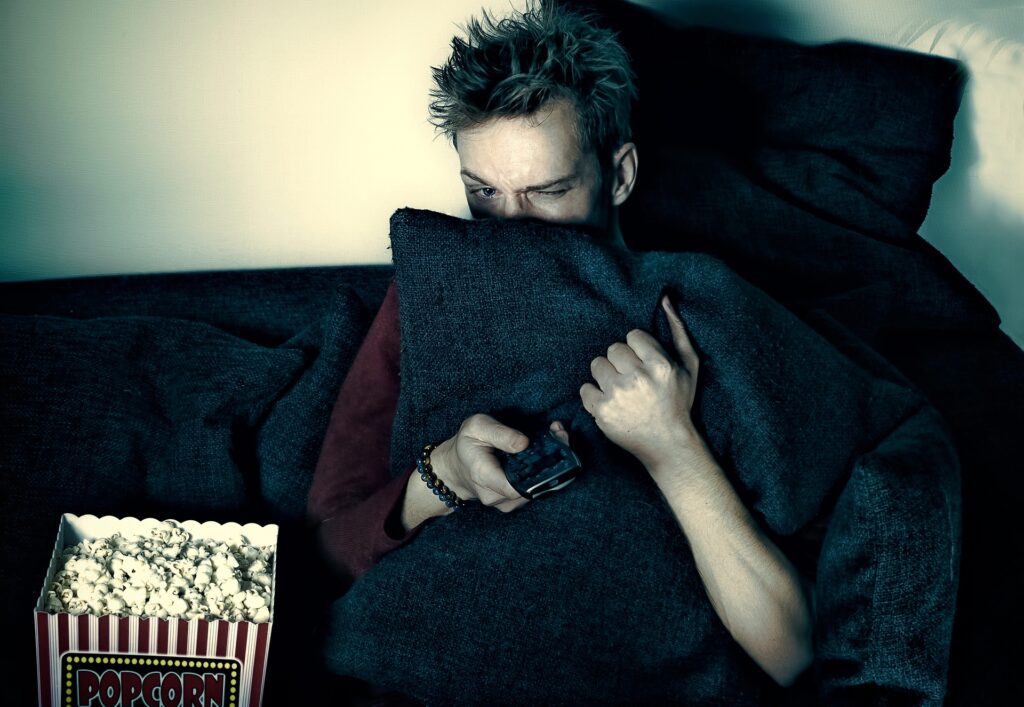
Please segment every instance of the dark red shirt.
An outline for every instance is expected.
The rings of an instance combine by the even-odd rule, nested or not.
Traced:
[[[398,299],[393,278],[382,304],[344,380],[333,409],[307,502],[307,517],[318,526],[318,541],[325,560],[338,575],[350,582],[370,569],[385,554],[414,538],[422,524],[406,533],[402,527],[400,514],[406,485],[416,467],[415,460],[410,460],[408,469],[397,478],[391,479],[389,461],[391,433],[399,392],[399,367],[400,345]]]

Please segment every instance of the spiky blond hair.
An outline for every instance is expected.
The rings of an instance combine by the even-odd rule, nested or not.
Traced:
[[[443,65],[432,68],[435,87],[431,92],[430,122],[456,144],[457,132],[494,118],[530,115],[551,99],[566,99],[574,105],[577,117],[576,134],[583,152],[595,150],[603,166],[609,162],[613,151],[631,138],[630,121],[631,102],[637,95],[629,58],[614,32],[596,25],[595,16],[576,13],[552,0],[529,0],[526,8],[498,21],[483,9],[481,19],[471,18],[464,28],[466,37],[453,37],[451,55]]]

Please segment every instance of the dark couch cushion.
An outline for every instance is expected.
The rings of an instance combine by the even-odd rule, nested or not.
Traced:
[[[0,283],[0,313],[25,315],[41,314],[74,319],[123,316],[161,317],[205,323],[251,342],[267,346],[276,346],[295,336],[327,312],[339,287],[353,294],[363,305],[363,312],[358,314],[360,322],[366,327],[380,304],[393,274],[393,265],[387,264],[218,271],[95,276],[52,280]]]

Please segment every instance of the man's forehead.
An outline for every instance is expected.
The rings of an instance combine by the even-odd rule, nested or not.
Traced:
[[[549,181],[577,171],[582,158],[575,129],[575,110],[570,106],[556,105],[530,115],[508,118],[500,117],[459,132],[457,136],[457,147],[463,172],[472,178],[487,182],[500,179],[517,182],[522,186]]]

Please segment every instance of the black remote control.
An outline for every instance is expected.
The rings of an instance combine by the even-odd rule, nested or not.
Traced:
[[[579,459],[569,446],[560,441],[549,428],[545,433],[537,435],[526,449],[512,455],[496,449],[503,464],[507,478],[512,486],[524,497],[533,500],[546,494],[563,488],[576,478],[581,472]]]

